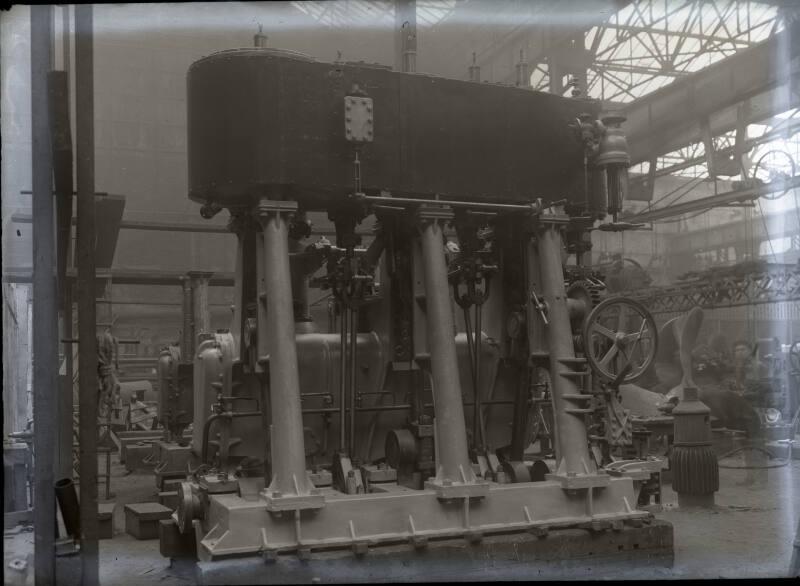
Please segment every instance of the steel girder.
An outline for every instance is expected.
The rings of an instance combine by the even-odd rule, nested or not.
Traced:
[[[788,302],[800,302],[800,267],[787,265],[763,265],[759,267],[743,267],[741,265],[722,269],[713,269],[676,284],[664,287],[651,287],[644,289],[619,293],[619,295],[632,298],[646,305],[652,314],[660,314],[687,311],[696,306],[707,309]]]

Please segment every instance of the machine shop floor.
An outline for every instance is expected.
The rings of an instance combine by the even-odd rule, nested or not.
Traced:
[[[720,490],[716,496],[717,506],[712,510],[682,510],[677,508],[677,496],[668,485],[664,487],[664,510],[656,516],[672,523],[674,527],[675,560],[672,569],[652,567],[619,567],[599,569],[584,563],[566,573],[544,575],[531,567],[531,577],[561,579],[635,579],[787,577],[800,507],[800,460],[793,460],[786,467],[755,470],[720,469]],[[124,532],[124,505],[128,503],[154,501],[157,497],[152,475],[148,473],[126,474],[125,467],[113,461],[111,491],[117,504],[114,513],[114,538],[100,541],[100,580],[103,585],[124,585],[133,584],[166,586],[191,584],[195,582],[192,564],[180,562],[172,563],[160,556],[158,540],[139,541]],[[26,559],[29,568],[27,584],[33,584],[32,568],[33,532],[17,529],[4,536],[4,567],[13,559]],[[454,575],[434,578],[451,581],[480,579],[480,577]],[[105,489],[101,485],[99,493],[102,497]],[[403,581],[403,576],[396,576],[395,581]]]

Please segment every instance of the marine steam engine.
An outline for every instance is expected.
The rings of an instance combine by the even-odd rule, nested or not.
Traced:
[[[238,241],[234,315],[231,330],[198,333],[188,388],[165,360],[162,376],[172,381],[172,398],[193,393],[192,470],[180,490],[174,530],[194,542],[201,561],[246,554],[310,557],[331,549],[358,556],[388,545],[422,549],[450,539],[475,544],[494,536],[540,536],[558,527],[589,527],[597,531],[653,525],[653,514],[641,509],[652,476],[662,464],[637,447],[636,432],[616,393],[620,384],[637,380],[655,354],[656,329],[651,316],[636,301],[604,297],[603,277],[584,265],[592,228],[625,229],[616,217],[626,192],[628,156],[619,118],[601,116],[596,101],[538,93],[528,89],[402,73],[364,64],[324,63],[287,51],[259,48],[220,52],[195,62],[188,72],[189,194],[208,219],[225,208]],[[332,328],[310,318],[308,288],[329,290],[335,309]],[[326,212],[335,227],[335,240],[311,238],[310,212]],[[358,226],[374,222],[374,238],[363,247]]]

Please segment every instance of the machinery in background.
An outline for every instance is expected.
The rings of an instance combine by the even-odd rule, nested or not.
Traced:
[[[753,363],[744,381],[742,392],[743,398],[748,401],[758,415],[761,423],[758,434],[759,438],[770,442],[794,440],[800,407],[791,382],[791,366],[783,355],[781,342],[776,338],[758,339],[752,351]]]
[[[407,544],[411,551],[464,540],[477,546],[487,541],[531,547],[550,530],[571,526],[631,534],[642,554],[672,552],[672,528],[636,506],[664,462],[647,456],[646,442],[619,401],[619,386],[639,378],[655,358],[657,334],[653,318],[641,304],[625,298],[603,299],[604,283],[581,261],[590,248],[589,230],[611,213],[608,229],[626,229],[615,221],[627,187],[628,153],[619,118],[598,119],[598,103],[515,88],[406,74],[357,64],[323,64],[296,53],[267,49],[223,51],[192,64],[188,78],[190,196],[207,219],[227,208],[238,243],[232,331],[201,334],[194,352],[192,450],[200,459],[180,488],[172,526],[162,528],[162,554],[176,556],[175,541],[190,539],[201,561],[254,554],[272,562],[334,550],[360,556],[372,549]],[[308,286],[331,290],[336,304],[336,331],[324,334],[309,316]],[[337,229],[335,241],[304,242],[311,233],[308,211],[326,211]],[[370,214],[377,218],[374,241],[364,249],[354,228]],[[162,371],[182,382],[179,358],[167,350]],[[578,266],[564,267],[566,255],[575,253]],[[443,230],[452,227],[456,238],[447,242]]]
[[[634,292],[651,286],[653,279],[645,268],[635,259],[624,257],[619,253],[611,255],[602,255],[593,268],[605,276],[604,280],[610,294],[619,293],[629,296],[628,292]]]
[[[150,459],[155,465],[155,480],[158,490],[165,491],[167,481],[185,478],[191,467],[191,462],[201,457],[199,450],[192,451],[192,446],[184,432],[190,428],[194,434],[193,421],[204,421],[208,413],[196,414],[194,396],[195,364],[203,350],[219,338],[223,339],[230,334],[211,332],[208,296],[208,287],[212,272],[191,271],[183,278],[182,297],[182,311],[183,319],[181,339],[179,345],[166,345],[160,352],[157,367],[159,390],[159,400],[158,411],[163,432],[161,438],[154,443]]]

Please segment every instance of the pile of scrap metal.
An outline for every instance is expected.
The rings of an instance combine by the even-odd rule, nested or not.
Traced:
[[[205,562],[249,554],[280,564],[290,559],[320,560],[333,551],[349,556],[456,546],[468,563],[481,563],[465,544],[498,552],[505,546],[528,557],[557,530],[581,528],[592,534],[592,548],[560,547],[555,557],[622,550],[621,534],[637,555],[672,560],[672,527],[639,507],[665,462],[648,454],[648,435],[620,403],[621,387],[642,377],[656,357],[658,329],[645,307],[626,298],[603,299],[604,283],[580,261],[590,247],[589,230],[621,209],[629,159],[619,117],[599,118],[599,103],[516,88],[407,74],[356,64],[318,62],[296,53],[261,48],[220,52],[194,63],[188,73],[189,193],[207,219],[227,208],[238,245],[233,323],[230,331],[196,332],[190,377],[174,348],[164,353],[162,368],[177,396],[192,388],[193,431],[189,447],[191,472],[180,488],[173,523],[162,523],[161,552],[173,558],[188,550]],[[326,333],[309,317],[308,287],[331,290],[336,304],[336,331]],[[302,242],[312,233],[306,212],[326,210],[336,229],[335,241]],[[355,228],[371,214],[377,219],[374,240],[364,249]],[[568,252],[577,254],[578,266],[564,267]],[[443,229],[453,227],[456,238],[447,244]]]

